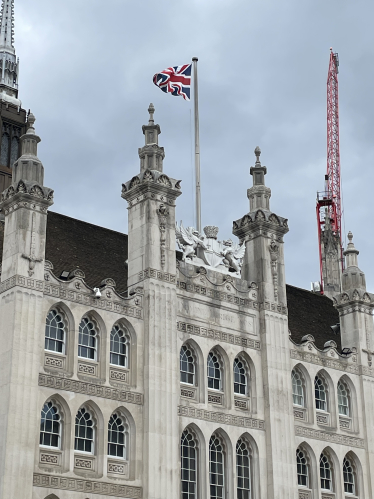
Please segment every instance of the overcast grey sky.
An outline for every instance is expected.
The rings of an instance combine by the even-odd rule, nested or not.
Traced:
[[[374,245],[372,206],[374,175],[373,26],[374,4],[368,0],[114,0],[35,0],[15,0],[15,47],[20,60],[20,97],[26,109],[31,108],[37,118],[36,129],[42,139],[38,154],[45,167],[45,184],[55,190],[54,211],[123,232],[127,231],[127,203],[120,197],[121,185],[139,171],[138,147],[143,145],[142,124],[146,123],[148,103],[153,102],[156,108],[155,118],[162,130],[159,144],[165,147],[164,172],[182,181],[182,195],[177,201],[177,219],[193,225],[193,169],[191,123],[192,104],[162,92],[152,84],[153,74],[169,66],[188,63],[194,55],[199,56],[199,82],[203,225],[219,225],[221,238],[231,236],[232,221],[248,212],[247,188],[252,184],[249,169],[254,163],[253,149],[258,145],[262,148],[262,163],[268,167],[267,184],[272,190],[271,208],[276,213],[289,219],[290,232],[285,238],[287,283],[309,289],[311,280],[319,280],[318,250],[315,211],[316,190],[322,190],[326,165],[326,84],[330,46],[340,54],[340,139],[346,232],[353,231],[361,269],[365,271],[369,290],[374,292],[374,269],[371,258]]]

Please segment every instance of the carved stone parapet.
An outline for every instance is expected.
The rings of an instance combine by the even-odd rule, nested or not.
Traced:
[[[364,291],[360,289],[351,289],[337,295],[333,299],[334,306],[339,310],[339,313],[344,315],[351,312],[356,311],[360,311],[366,313],[371,314],[374,307],[374,294]]]
[[[35,182],[25,180],[21,180],[18,182],[13,184],[2,192],[0,206],[7,216],[12,205],[14,210],[14,205],[17,204],[17,208],[24,207],[35,209],[37,205],[47,208],[53,204],[53,197],[54,191]],[[27,202],[27,206],[23,204]],[[35,204],[34,208],[31,207]]]
[[[235,415],[228,414],[220,412],[213,412],[202,409],[196,409],[195,407],[185,406],[180,405],[178,408],[178,415],[182,417],[186,417],[194,419],[204,420],[210,422],[246,428],[249,428],[261,430],[265,430],[265,421],[243,416]]]
[[[274,234],[281,237],[289,231],[288,224],[288,220],[264,209],[259,209],[245,215],[240,219],[233,222],[233,234],[237,236],[241,240],[245,239],[246,236],[251,235],[264,235],[264,231],[270,234]]]
[[[136,202],[140,200],[140,195],[144,198],[157,199],[157,195],[161,193],[165,196],[164,201],[169,204],[173,204],[175,200],[181,193],[180,181],[168,177],[167,175],[156,170],[145,170],[145,171],[137,175],[130,180],[122,185],[122,198],[126,199],[131,207]],[[149,193],[149,197],[145,195]]]
[[[320,440],[326,442],[335,443],[343,445],[348,446],[359,448],[365,448],[365,441],[359,438],[333,433],[327,431],[317,430],[310,428],[298,426],[295,426],[295,435],[305,438],[310,438]]]

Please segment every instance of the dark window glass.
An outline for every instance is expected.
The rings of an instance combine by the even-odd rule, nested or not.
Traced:
[[[207,366],[208,388],[219,390],[221,390],[222,385],[221,380],[221,367],[218,358],[214,352],[210,352],[208,356]]]
[[[61,314],[59,314],[57,310],[51,310],[48,314],[46,319],[45,338],[45,349],[48,350],[60,353],[64,353],[65,331],[65,326]]]
[[[224,467],[225,467],[223,446],[220,440],[217,436],[213,435],[210,440],[209,445],[209,467],[210,489],[210,499],[221,499],[225,498],[225,480]]]
[[[239,358],[235,358],[234,363],[234,392],[243,395],[247,395],[247,375],[245,366],[243,361]]]
[[[81,408],[77,413],[75,420],[75,450],[84,452],[93,453],[94,433],[94,427],[92,419],[90,414],[85,408]]]
[[[191,349],[184,345],[183,345],[180,352],[180,382],[187,383],[193,385],[195,384],[195,364],[193,356]]]
[[[243,439],[239,439],[236,446],[236,456],[237,478],[237,499],[251,499],[251,484],[250,461],[250,455],[249,448],[247,442]]]
[[[96,336],[96,332],[94,324],[86,317],[84,317],[81,322],[79,326],[78,352],[78,356],[84,358],[96,360],[96,342],[97,344]]]
[[[321,489],[328,490],[332,490],[332,479],[331,466],[328,457],[324,454],[322,453],[320,457],[320,473]]]
[[[125,422],[123,417],[118,415],[115,412],[111,417],[108,424],[108,455],[112,456],[127,459],[127,426]]]
[[[185,430],[182,435],[181,440],[181,499],[197,499],[197,452],[195,439],[189,430]]]
[[[296,455],[297,463],[297,467],[298,485],[301,486],[308,487],[309,485],[308,467],[306,458],[305,454],[302,450],[298,449],[297,448]]]
[[[58,448],[60,448],[60,430],[61,426],[60,417],[57,407],[51,401],[45,404],[41,412],[40,433],[40,445],[48,446]]]
[[[128,346],[129,344],[128,337],[125,331],[117,325],[112,328],[110,339],[110,364],[116,365],[128,368]]]

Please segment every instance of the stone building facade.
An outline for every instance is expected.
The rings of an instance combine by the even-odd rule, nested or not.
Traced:
[[[289,228],[286,219],[270,210],[271,189],[265,185],[266,167],[261,164],[259,148],[251,171],[253,185],[248,189],[249,211],[233,223],[232,231],[240,244],[217,241],[217,227],[205,227],[205,237],[175,224],[176,203],[181,202],[181,183],[164,172],[164,150],[159,144],[160,127],[154,121],[154,107],[149,106],[149,122],[143,126],[145,145],[139,149],[140,169],[121,188],[128,211],[128,235],[102,228],[50,211],[55,193],[44,185],[44,168],[37,155],[38,138],[32,113],[19,139],[20,156],[11,167],[12,178],[1,191],[0,246],[1,256],[0,311],[0,499],[107,499],[111,497],[135,499],[371,499],[374,495],[374,415],[373,318],[374,295],[368,292],[351,234],[345,254],[345,270],[339,278],[341,289],[333,288],[333,299],[285,284],[284,241]],[[13,5],[13,0],[3,1],[0,35],[6,42],[5,15]]]

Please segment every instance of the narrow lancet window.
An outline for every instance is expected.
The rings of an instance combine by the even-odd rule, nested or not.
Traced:
[[[182,433],[181,440],[181,499],[197,499],[197,451],[195,438],[191,432],[187,429]]]

